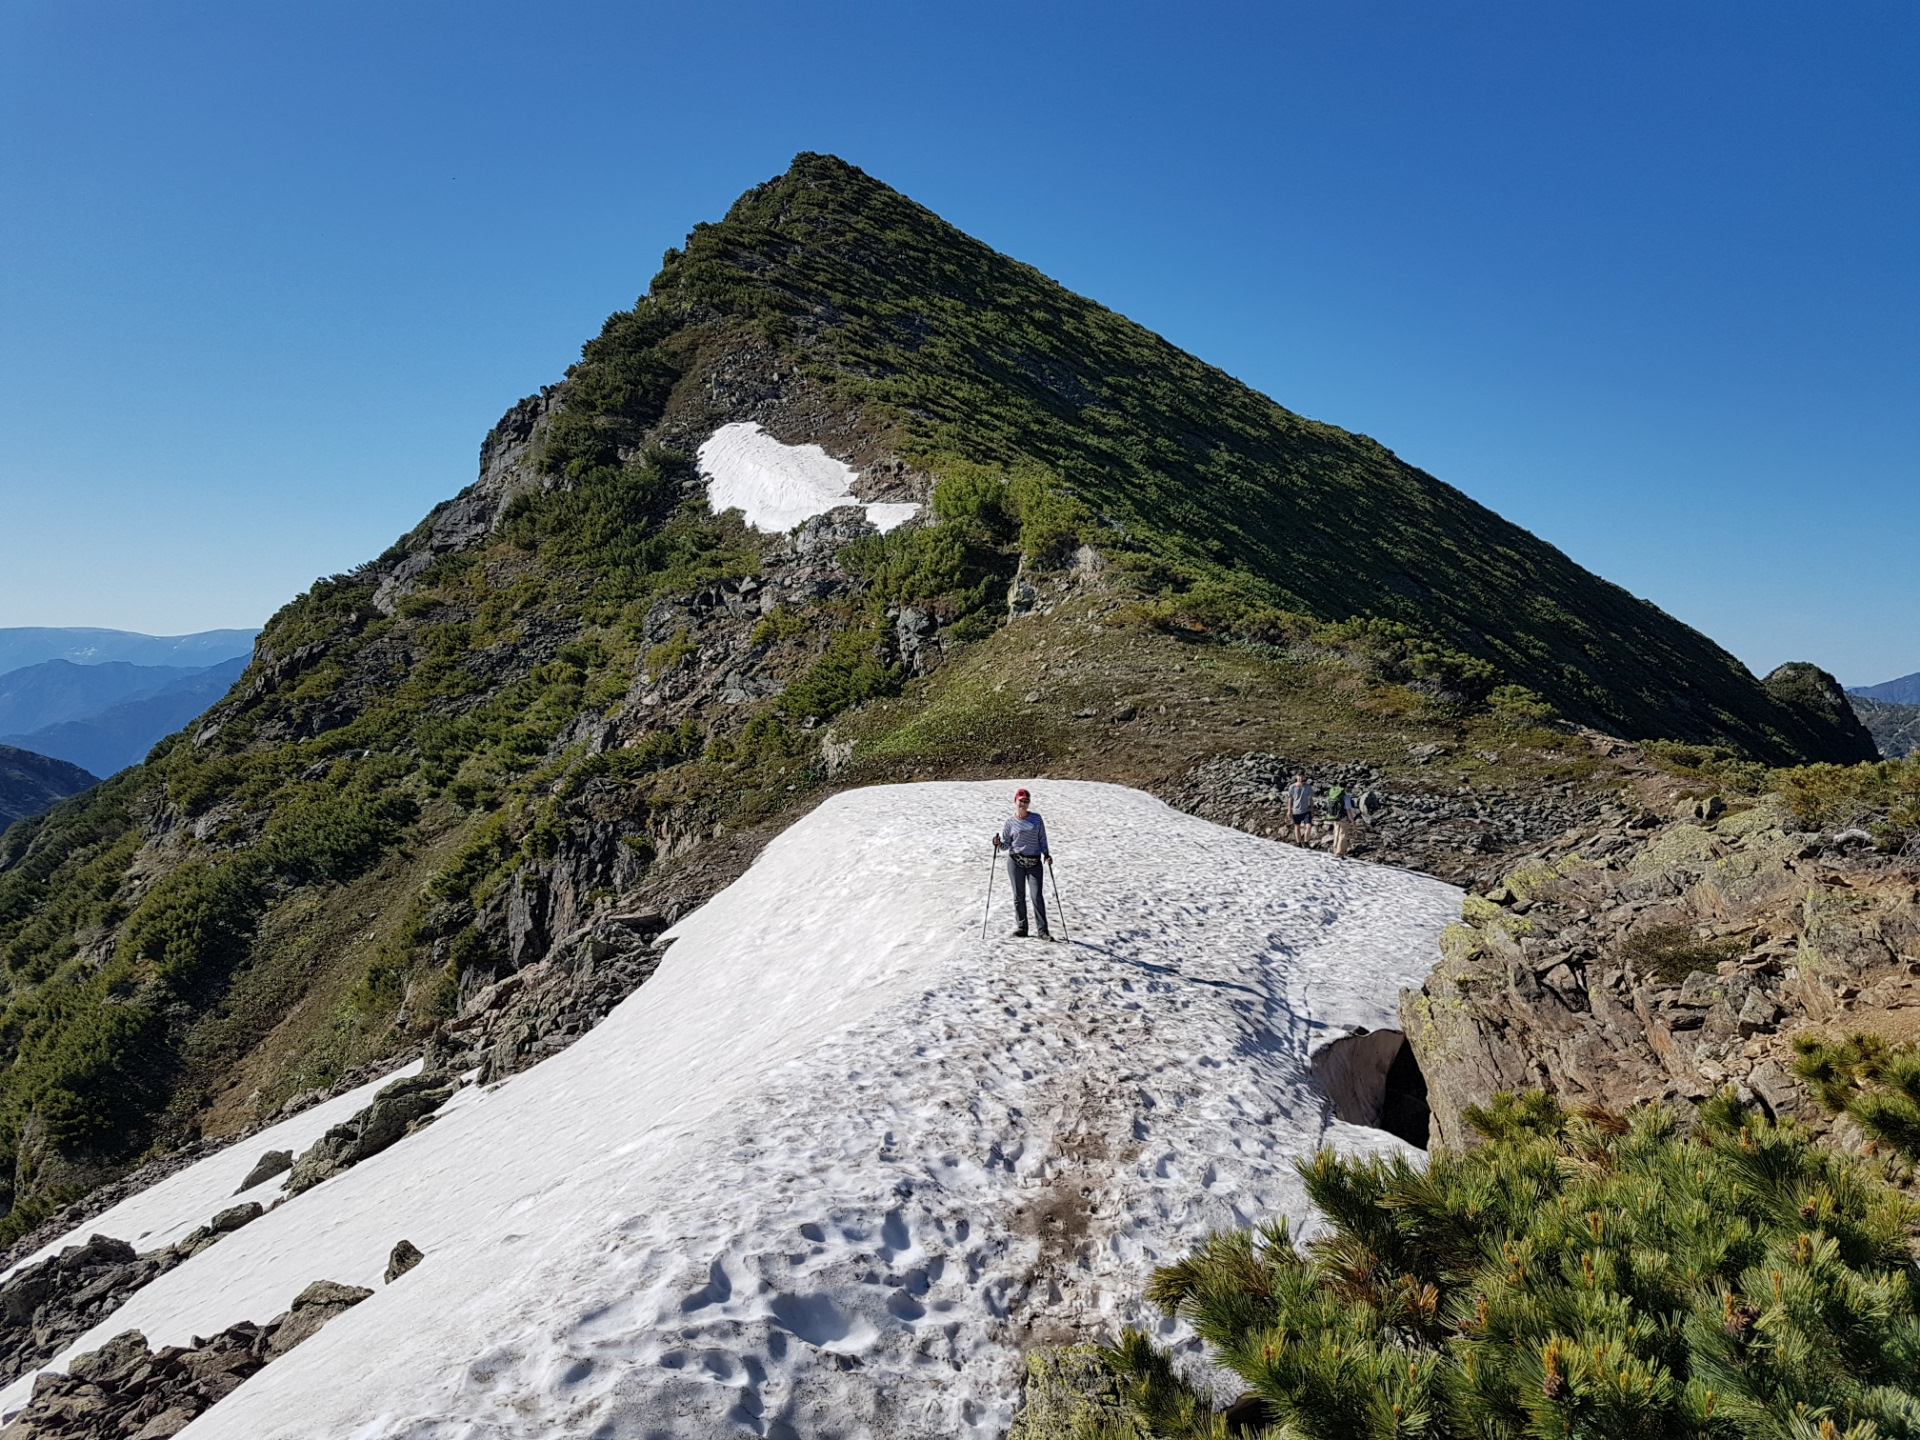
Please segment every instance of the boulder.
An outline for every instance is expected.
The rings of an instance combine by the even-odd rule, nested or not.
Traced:
[[[425,1258],[424,1253],[407,1240],[401,1239],[393,1248],[383,1278],[384,1283],[390,1284],[416,1266]]]
[[[242,1183],[234,1193],[239,1194],[291,1169],[294,1162],[293,1152],[283,1150],[273,1150],[264,1153],[248,1173]]]

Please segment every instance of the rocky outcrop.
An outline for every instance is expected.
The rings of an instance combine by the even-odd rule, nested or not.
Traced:
[[[1608,800],[1483,788],[1468,793],[1389,782],[1381,770],[1368,764],[1330,765],[1297,762],[1265,752],[1213,758],[1191,769],[1181,782],[1159,793],[1174,807],[1255,834],[1282,838],[1291,833],[1285,790],[1296,769],[1306,774],[1323,792],[1336,784],[1370,799],[1372,818],[1358,828],[1355,856],[1458,880],[1499,873],[1505,862],[1580,824],[1600,824],[1611,810]],[[1413,747],[1425,753],[1409,755],[1418,764],[1441,758],[1445,749],[1437,744]]]
[[[490,1083],[522,1070],[570,1046],[653,974],[665,949],[653,941],[670,923],[669,916],[653,911],[604,915],[568,938],[543,959],[501,979],[465,999],[459,1015],[436,1031],[429,1060],[446,1073],[477,1068],[479,1083]]]
[[[1855,713],[1841,684],[1829,673],[1807,662],[1789,662],[1778,667],[1767,675],[1761,685],[1771,698],[1800,720],[1808,732],[1819,739],[1819,757],[1834,763],[1855,763],[1879,758],[1873,737]]]
[[[396,1081],[379,1091],[370,1105],[344,1122],[331,1128],[293,1163],[284,1189],[289,1196],[298,1194],[385,1149],[430,1119],[432,1113],[459,1088],[458,1078],[441,1072],[428,1071]]]
[[[250,1202],[226,1209],[176,1243],[139,1255],[128,1242],[98,1235],[14,1274],[0,1290],[0,1383],[9,1382],[57,1355],[77,1338],[120,1308],[133,1293],[264,1213],[262,1205]]]
[[[1464,902],[1462,922],[1443,934],[1441,961],[1422,990],[1403,996],[1402,1021],[1428,1085],[1437,1142],[1457,1146],[1473,1141],[1460,1112],[1500,1091],[1536,1085],[1568,1101],[1618,1109],[1656,1099],[1686,1108],[1729,1083],[1770,1110],[1825,1125],[1790,1074],[1791,1036],[1805,1030],[1862,1028],[1898,1037],[1920,1033],[1920,863],[1873,852],[1866,831],[1803,832],[1774,800],[1738,807],[1707,797],[1683,799],[1670,820],[1643,812],[1567,833]]]
[[[325,1323],[373,1294],[371,1290],[322,1280],[306,1287],[286,1312],[263,1326],[242,1321],[208,1340],[196,1337],[192,1346],[152,1349],[137,1329],[121,1333],[97,1351],[75,1357],[66,1375],[48,1373],[37,1379],[30,1402],[0,1434],[0,1440],[168,1440],[263,1367],[316,1333]]]

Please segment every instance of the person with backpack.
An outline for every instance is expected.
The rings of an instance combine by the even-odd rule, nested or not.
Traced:
[[[1314,786],[1306,781],[1303,773],[1296,772],[1286,794],[1289,804],[1295,842],[1302,845],[1310,845],[1312,841]]]
[[[1051,941],[1044,899],[1043,864],[1050,867],[1052,863],[1044,822],[1040,815],[1030,809],[1030,794],[1024,787],[1015,791],[1015,812],[992,839],[995,849],[1008,851],[1008,872],[1015,902],[1016,920],[1015,938],[1025,938],[1028,933],[1028,892],[1030,888],[1037,938]]]
[[[1333,823],[1333,854],[1337,857],[1345,857],[1351,844],[1353,827],[1359,817],[1359,805],[1353,793],[1340,785],[1335,785],[1327,794],[1327,807]]]

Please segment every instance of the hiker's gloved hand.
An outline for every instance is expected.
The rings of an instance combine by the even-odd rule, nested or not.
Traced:
[[[1002,848],[1002,840],[999,834],[995,834],[992,839],[993,848],[997,851]]]
[[[1048,867],[1051,868],[1053,864],[1053,858],[1049,852],[1044,858]]]

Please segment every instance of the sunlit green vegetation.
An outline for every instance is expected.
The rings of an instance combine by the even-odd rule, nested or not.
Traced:
[[[1148,1297],[1191,1322],[1215,1358],[1267,1404],[1272,1434],[1298,1440],[1544,1440],[1548,1437],[1725,1437],[1729,1440],[1864,1440],[1920,1434],[1920,1281],[1907,1241],[1917,1213],[1879,1163],[1843,1157],[1742,1109],[1729,1093],[1708,1102],[1690,1133],[1662,1110],[1569,1112],[1536,1091],[1469,1112],[1485,1143],[1465,1153],[1437,1152],[1423,1168],[1402,1159],[1344,1159],[1326,1151],[1299,1166],[1309,1196],[1331,1229],[1300,1247],[1282,1222],[1214,1235],[1195,1255],[1155,1273]],[[1105,1357],[1135,1399],[1134,1435],[1217,1436],[1220,1422],[1137,1334]]]

